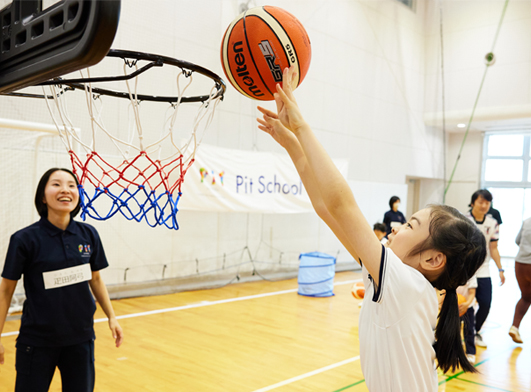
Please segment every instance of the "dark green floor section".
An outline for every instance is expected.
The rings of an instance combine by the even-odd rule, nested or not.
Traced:
[[[439,385],[443,384],[455,379],[457,380],[466,382],[486,387],[493,390],[507,392],[512,392],[514,391],[499,388],[480,383],[464,379],[458,377],[464,374],[462,370],[461,372],[455,374],[446,378],[446,379],[439,382]],[[339,389],[332,392],[339,392],[344,391],[355,386],[365,382],[365,379],[359,381]],[[473,366],[477,367],[491,359],[492,358],[488,358],[476,364]]]

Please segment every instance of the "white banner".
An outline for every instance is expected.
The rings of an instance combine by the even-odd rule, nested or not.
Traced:
[[[310,201],[296,170],[288,155],[269,152],[246,151],[230,149],[206,145],[200,145],[197,151],[195,161],[186,174],[182,188],[182,195],[178,206],[180,210],[226,212],[289,213],[299,213],[313,211]],[[333,160],[336,165],[346,179],[348,169],[348,160]]]

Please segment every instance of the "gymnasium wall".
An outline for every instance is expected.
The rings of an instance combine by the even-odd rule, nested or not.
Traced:
[[[484,56],[491,51],[506,0],[486,1],[430,1],[426,16],[426,36],[425,125],[436,127],[442,132],[442,104],[440,19],[442,10],[444,46],[444,61],[447,145],[447,178],[449,178],[458,154],[465,131],[456,127],[458,123],[468,123],[480,88],[485,69]],[[531,125],[531,1],[511,0],[508,4],[494,49],[496,63],[488,68],[469,134],[446,199],[447,203],[463,211],[467,209],[471,194],[480,187],[481,171],[481,156],[483,148],[483,131],[521,130],[530,131]]]
[[[436,53],[431,51],[428,34],[435,34],[433,23],[434,12],[428,1],[418,0],[415,12],[395,0],[379,1],[321,0],[250,1],[249,6],[270,4],[284,8],[299,18],[307,30],[312,43],[312,63],[307,77],[296,93],[300,107],[319,138],[333,158],[349,158],[349,180],[371,225],[382,219],[390,196],[396,194],[401,197],[404,213],[407,203],[406,176],[426,179],[419,205],[438,200],[438,191],[432,182],[443,177],[443,137],[437,126],[424,126],[424,113],[437,110],[437,93],[427,84],[437,84],[430,76],[437,73]],[[181,229],[177,232],[162,228],[151,229],[142,223],[131,223],[118,216],[106,222],[89,221],[100,232],[111,266],[102,273],[114,296],[213,286],[241,279],[275,278],[293,276],[297,273],[298,256],[301,252],[320,251],[338,256],[338,269],[353,268],[352,258],[315,214],[265,214],[219,213],[179,211],[178,218]],[[161,54],[197,63],[223,76],[219,58],[219,47],[224,30],[238,14],[239,0],[160,0],[149,2],[142,0],[124,0],[122,4],[121,20],[113,47]],[[68,158],[61,144],[52,136],[47,136],[35,155],[36,134],[28,131],[2,130],[0,182],[10,185],[0,188],[0,194],[4,210],[0,244],[1,264],[10,234],[34,221],[36,216],[32,202],[35,179],[52,165],[69,166]],[[242,96],[229,86],[225,99],[219,106],[214,120],[204,138],[203,143],[234,149],[282,152],[272,139],[257,129],[255,118],[259,115],[255,102]],[[51,124],[44,103],[1,97],[0,117]],[[124,113],[116,113],[115,119],[108,122],[110,128],[123,126]],[[73,112],[87,110],[75,105]],[[160,80],[161,89],[166,81]]]

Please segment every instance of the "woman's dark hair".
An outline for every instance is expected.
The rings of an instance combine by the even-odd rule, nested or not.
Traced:
[[[391,210],[393,209],[393,206],[395,202],[400,201],[400,198],[397,196],[392,196],[389,201],[389,205]]]
[[[385,233],[386,233],[386,225],[383,223],[375,223],[373,226],[373,230],[379,231]]]
[[[471,203],[469,204],[470,208],[480,196],[484,199],[492,203],[493,197],[489,190],[483,189],[482,189],[475,191],[471,198]]]
[[[454,370],[459,366],[466,372],[478,372],[467,360],[461,341],[459,310],[456,289],[460,286],[465,285],[483,263],[487,254],[485,237],[472,221],[452,207],[444,205],[431,205],[429,237],[409,254],[415,255],[427,250],[432,249],[442,252],[446,257],[446,264],[444,270],[436,279],[431,282],[434,287],[440,290],[446,290],[446,295],[439,314],[435,335],[436,340],[434,346],[439,367],[446,373],[450,369]]]
[[[43,174],[39,181],[36,192],[35,197],[35,205],[37,210],[39,214],[42,218],[47,218],[48,214],[48,209],[46,203],[44,203],[45,192],[45,188],[51,175],[57,171],[63,171],[69,173],[75,179],[76,185],[79,185],[79,181],[72,171],[64,168],[51,168]],[[74,218],[79,212],[81,207],[79,199],[76,207],[70,213],[71,218]]]

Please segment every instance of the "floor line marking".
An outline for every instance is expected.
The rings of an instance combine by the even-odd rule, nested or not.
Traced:
[[[335,368],[359,360],[361,357],[357,356],[340,362],[330,365],[324,367],[289,379],[254,391],[255,392],[264,392],[281,387],[282,386],[287,385],[292,383],[312,376]]]
[[[359,381],[344,387],[334,391],[335,392],[340,392],[365,382],[365,379],[363,379]]]
[[[291,289],[273,292],[252,295],[244,297],[239,297],[213,301],[203,301],[199,303],[191,304],[170,308],[161,309],[143,312],[117,316],[116,319],[124,319],[145,316],[189,309],[197,308],[214,305],[241,301],[260,298],[297,292],[298,288],[294,289]],[[334,283],[334,286],[337,286],[354,283],[363,280],[361,279],[357,279],[353,280],[348,280]],[[1,337],[13,336],[18,335],[19,331],[12,331],[14,332],[1,333]],[[101,318],[93,320],[96,323],[107,322],[108,318]]]
[[[489,385],[480,383],[473,381],[457,377],[456,380],[463,381],[477,385],[483,386],[488,388],[491,389],[492,389],[505,392],[512,392],[512,391],[504,389],[503,389]]]
[[[474,367],[477,367],[488,361],[489,361],[503,353],[509,351],[513,350],[514,348],[509,349],[511,350],[503,350],[499,351],[479,362],[475,364],[474,363]],[[437,385],[441,385],[450,381],[466,373],[463,371],[461,371],[451,376],[445,376],[448,377],[444,380],[441,380]]]

